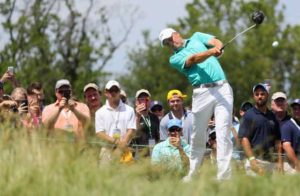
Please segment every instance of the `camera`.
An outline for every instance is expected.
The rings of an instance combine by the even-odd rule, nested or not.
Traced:
[[[68,90],[63,92],[63,97],[65,97],[68,101],[70,99],[71,95],[71,91]]]
[[[14,105],[10,107],[10,111],[14,113],[17,113],[18,111],[18,109],[16,105]]]

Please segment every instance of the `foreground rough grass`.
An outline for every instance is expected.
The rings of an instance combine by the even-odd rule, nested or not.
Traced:
[[[124,195],[132,196],[149,195],[220,195],[224,196],[241,195],[270,195],[274,196],[278,195],[298,195],[300,190],[299,185],[300,179],[299,175],[292,176],[278,175],[253,178],[244,175],[242,171],[237,170],[233,162],[233,176],[231,180],[223,182],[219,182],[215,180],[215,166],[208,161],[201,167],[199,173],[191,183],[183,183],[180,176],[171,172],[164,172],[156,168],[151,167],[148,160],[140,161],[130,165],[123,165],[116,163],[106,166],[99,165],[97,160],[99,150],[99,146],[87,146],[75,145],[67,142],[47,141],[40,139],[44,136],[34,134],[30,137],[23,134],[24,130],[15,130],[8,127],[1,128],[0,141],[0,195],[20,195],[24,196],[29,195]]]

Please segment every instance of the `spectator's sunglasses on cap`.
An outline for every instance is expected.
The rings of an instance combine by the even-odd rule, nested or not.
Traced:
[[[173,126],[169,128],[169,132],[181,132],[182,129],[181,128],[176,126]]]
[[[153,112],[159,111],[159,112],[163,110],[163,108],[161,106],[157,105],[158,106],[154,106],[151,110]]]

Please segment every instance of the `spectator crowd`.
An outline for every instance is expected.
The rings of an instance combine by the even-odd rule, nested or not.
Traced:
[[[152,164],[187,172],[190,166],[191,146],[191,137],[193,137],[193,116],[191,108],[184,105],[184,100],[187,96],[178,89],[171,89],[166,94],[168,108],[164,107],[161,100],[154,100],[147,89],[136,90],[134,106],[128,105],[128,98],[118,81],[112,80],[107,82],[103,91],[94,83],[87,83],[82,90],[84,101],[79,100],[74,96],[72,83],[65,79],[58,79],[53,90],[56,99],[52,104],[44,105],[44,90],[41,82],[33,82],[27,88],[21,87],[14,74],[7,70],[0,79],[0,104],[1,122],[7,121],[11,122],[13,128],[24,127],[29,134],[41,128],[45,129],[48,137],[54,138],[67,135],[74,142],[88,142],[92,138],[98,138],[101,144],[100,157],[100,164],[107,164],[115,160],[125,163],[132,162],[144,158],[150,158]],[[300,171],[299,159],[300,155],[300,99],[289,99],[284,92],[276,92],[270,95],[270,89],[263,83],[259,83],[252,88],[253,103],[246,100],[240,107],[240,119],[233,114],[231,129],[231,136],[234,147],[233,159],[238,159],[244,166],[247,175],[262,175],[276,171],[284,172],[288,174],[294,174]],[[216,145],[218,141],[216,137],[214,119],[214,114],[207,123],[208,127],[206,137],[207,152],[211,153],[210,159],[215,159],[217,151]],[[9,83],[12,85],[13,89],[11,93],[4,92],[3,87]],[[106,99],[104,103],[100,102],[103,96]],[[268,101],[271,97],[270,109],[268,107]],[[289,106],[292,111],[289,115]],[[288,100],[292,100],[289,105]]]

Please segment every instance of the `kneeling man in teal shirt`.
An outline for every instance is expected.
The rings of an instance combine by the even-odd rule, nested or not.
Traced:
[[[177,169],[180,171],[185,170],[183,171],[188,171],[189,165],[190,147],[182,138],[181,140],[182,132],[182,121],[177,119],[171,119],[168,123],[168,136],[167,140],[164,141],[155,145],[153,149],[152,155],[151,162],[156,165],[160,165],[164,167],[166,167],[170,169]]]

